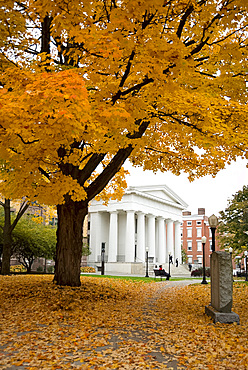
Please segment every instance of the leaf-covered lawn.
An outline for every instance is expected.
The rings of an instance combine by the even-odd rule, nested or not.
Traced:
[[[53,285],[51,276],[11,276],[0,278],[0,369],[154,369],[165,369],[171,366],[178,369],[211,369],[215,370],[248,369],[248,311],[247,307],[248,289],[246,284],[234,284],[234,301],[233,310],[240,315],[241,325],[214,324],[204,313],[204,306],[210,303],[210,285],[195,285],[178,288],[167,288],[167,283],[147,283],[89,277],[82,277],[82,286],[78,288],[63,288]]]

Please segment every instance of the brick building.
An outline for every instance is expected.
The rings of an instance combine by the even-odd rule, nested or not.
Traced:
[[[186,253],[188,258],[188,263],[192,264],[192,267],[195,268],[202,266],[203,255],[202,246],[202,242],[201,240],[204,235],[207,238],[205,246],[205,263],[206,267],[210,267],[210,256],[212,248],[212,235],[211,230],[208,223],[208,216],[205,215],[205,208],[198,208],[198,214],[192,214],[188,211],[183,211],[183,222],[181,228],[182,246]],[[215,245],[215,250],[219,250],[217,239]]]

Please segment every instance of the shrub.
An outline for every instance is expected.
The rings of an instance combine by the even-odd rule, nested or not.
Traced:
[[[84,266],[86,267],[81,267],[81,272],[84,273],[95,273],[95,271],[96,273],[95,268],[88,266]]]
[[[54,273],[54,266],[48,266],[46,270],[47,270],[48,273]]]
[[[20,265],[13,265],[11,266],[10,267],[10,272],[26,272],[26,268],[24,266]]]
[[[203,268],[201,267],[197,269],[196,269],[191,272],[191,276],[203,276]],[[211,269],[207,268],[205,270],[205,275],[208,277],[210,277],[210,270]]]

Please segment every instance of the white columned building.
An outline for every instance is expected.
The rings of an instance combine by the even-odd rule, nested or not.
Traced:
[[[169,219],[168,221],[167,219],[167,258],[166,258],[168,263],[168,257],[170,254],[173,258],[173,253],[174,235],[173,224],[174,226],[173,220]]]
[[[174,262],[177,258],[179,262],[180,260],[181,262],[181,226],[179,221],[175,222],[175,247]]]
[[[112,211],[114,212],[110,212],[109,234],[109,248],[108,261],[111,262],[117,262],[117,256],[118,236],[118,212],[116,211]]]
[[[147,243],[146,241],[148,249],[150,258],[153,258],[154,262],[156,260],[155,243],[156,245],[155,232],[155,215],[150,214],[148,215],[147,216]]]
[[[181,234],[182,212],[188,205],[176,194],[171,189],[164,185],[154,185],[152,186],[145,186],[129,187],[126,191],[121,201],[115,201],[111,200],[107,206],[100,201],[93,200],[89,208],[89,244],[91,253],[88,259],[88,264],[95,267],[100,265],[101,259],[101,245],[105,242],[105,272],[111,272],[143,274],[145,264],[146,248],[148,248],[149,264],[163,264],[169,261],[169,253],[173,258],[173,263],[177,257],[180,264],[181,262]]]
[[[165,229],[165,220],[163,217],[159,217],[158,220],[158,249],[157,247],[158,253],[158,261],[161,263],[159,264],[164,264],[166,261],[166,250]],[[179,244],[181,247],[181,243],[179,240]]]
[[[125,242],[125,262],[129,262],[130,263],[134,262],[135,254],[135,212],[132,210],[127,210],[126,213],[126,226],[125,235],[126,233]]]
[[[141,212],[138,212],[137,215],[137,249],[136,262],[143,262],[145,259],[145,252],[144,248],[145,242],[145,214]]]

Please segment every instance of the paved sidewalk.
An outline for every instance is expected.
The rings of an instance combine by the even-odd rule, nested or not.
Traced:
[[[107,350],[119,351],[117,350],[121,347],[123,342],[142,342],[146,343],[149,339],[150,335],[151,334],[146,332],[146,327],[145,329],[142,325],[139,330],[130,328],[130,330],[123,332],[120,331],[119,335],[113,334],[109,345],[102,347],[97,347],[97,352],[101,352]],[[195,282],[190,280],[170,281],[163,280],[156,283],[156,284],[160,285],[160,289],[156,291],[156,296],[154,296],[148,301],[144,307],[140,307],[142,313],[141,316],[143,320],[145,318],[149,324],[152,315],[157,311],[157,307],[156,302],[164,291],[165,290],[171,288],[182,288]],[[161,352],[160,346],[157,347],[146,356],[150,357],[162,365],[163,363],[163,368],[174,370],[185,369],[185,367],[181,365],[179,366],[177,359],[165,352]],[[155,364],[153,369],[158,369]]]
[[[167,283],[163,285],[164,289],[172,287],[178,287],[178,288],[193,284],[197,283],[201,283],[200,282],[199,280],[192,280],[189,279],[185,280],[175,280],[163,281],[160,283]]]

